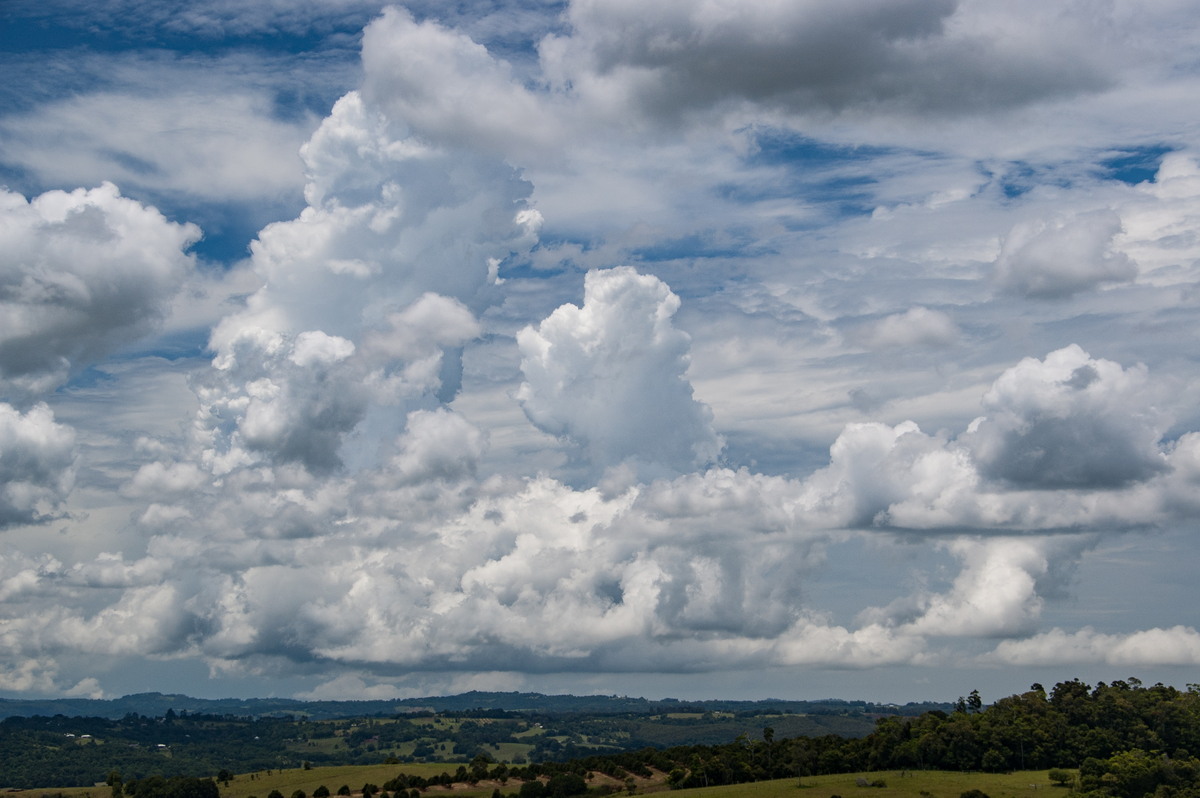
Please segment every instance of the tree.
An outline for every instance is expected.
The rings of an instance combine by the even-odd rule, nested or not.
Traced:
[[[983,771],[994,773],[1002,772],[1008,769],[1008,764],[1007,757],[1001,752],[995,748],[991,748],[984,753],[981,762],[981,767]]]
[[[313,794],[313,798],[328,798],[330,792],[328,788],[324,785],[320,785],[315,789]]]
[[[576,773],[562,773],[551,777],[546,785],[545,794],[551,798],[566,798],[570,796],[581,795],[587,792],[587,784],[583,777]]]
[[[523,783],[518,793],[520,798],[543,798],[545,791],[545,787],[540,780],[534,779]]]

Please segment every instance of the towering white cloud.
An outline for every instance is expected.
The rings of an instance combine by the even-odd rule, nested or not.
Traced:
[[[292,335],[312,329],[356,341],[364,328],[383,326],[388,316],[407,307],[428,292],[454,298],[477,312],[495,298],[489,291],[489,264],[526,249],[536,241],[536,216],[524,207],[530,188],[511,167],[494,157],[433,145],[406,134],[402,121],[395,122],[353,92],[342,98],[302,151],[310,175],[305,191],[309,206],[296,219],[267,226],[252,245],[252,267],[266,284],[248,300],[246,310],[223,320],[213,333],[213,346],[220,351],[241,329],[255,327]]]
[[[542,429],[571,439],[583,449],[587,459],[602,469],[628,460],[685,471],[715,459],[722,445],[712,426],[712,413],[695,399],[687,377],[689,337],[671,324],[680,301],[661,280],[626,267],[587,273],[582,306],[562,305],[536,328],[527,327],[518,334],[524,378],[518,397],[530,419]]]
[[[254,461],[256,451],[276,463],[297,462],[316,472],[328,472],[342,465],[341,442],[363,424],[371,428],[368,438],[386,441],[402,429],[406,412],[427,400],[450,400],[459,388],[461,346],[481,332],[474,315],[495,300],[496,264],[536,242],[538,214],[524,204],[530,188],[498,157],[434,143],[413,134],[405,119],[389,116],[387,92],[377,91],[375,105],[353,92],[342,98],[302,150],[309,174],[305,194],[310,206],[296,219],[267,226],[252,245],[251,266],[264,283],[242,310],[223,319],[213,331],[214,372],[197,383],[202,401],[201,434],[221,470]]]
[[[407,10],[392,7],[364,31],[363,60],[366,76],[362,91],[365,99],[380,106],[399,127],[424,141],[438,141],[454,147],[466,147],[476,151],[507,153],[518,152],[527,157],[546,157],[545,144],[558,141],[560,121],[541,96],[525,87],[509,66],[466,35],[431,21],[416,22]]]

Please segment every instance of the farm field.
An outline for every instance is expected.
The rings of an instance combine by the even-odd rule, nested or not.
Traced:
[[[683,798],[897,798],[957,798],[967,790],[978,789],[991,798],[1057,798],[1069,795],[1069,789],[1052,784],[1046,770],[1000,774],[973,772],[921,771],[890,771],[811,776],[715,787],[669,791],[662,774],[651,780],[639,779],[637,794],[671,792]],[[314,767],[310,769],[289,769],[238,775],[226,785],[220,785],[221,798],[263,798],[274,789],[289,797],[298,789],[310,796],[322,784],[333,793],[345,783],[356,796],[364,783],[380,785],[402,772],[427,777],[453,771],[458,765],[447,763]],[[487,798],[498,786],[504,794],[516,793],[521,782],[511,782],[505,786],[482,780],[477,787],[430,787],[422,793],[430,798],[445,795],[457,798]],[[86,788],[48,788],[21,791],[28,798],[51,796],[66,798],[109,798],[107,787]],[[876,782],[880,780],[887,784],[883,787],[860,786],[861,782]],[[599,775],[593,784],[608,780]]]
[[[982,790],[989,798],[1052,798],[1069,795],[1069,789],[1051,784],[1047,770],[1001,774],[974,772],[920,771],[885,771],[815,776],[714,787],[676,791],[688,798],[829,798],[834,795],[843,798],[958,798],[964,792],[974,789]],[[859,786],[859,780],[870,782],[883,779],[887,787]]]

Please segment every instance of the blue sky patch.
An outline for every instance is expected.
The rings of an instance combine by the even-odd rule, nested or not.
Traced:
[[[1164,144],[1155,144],[1124,148],[1099,162],[1102,177],[1132,185],[1154,180],[1163,157],[1177,148]]]

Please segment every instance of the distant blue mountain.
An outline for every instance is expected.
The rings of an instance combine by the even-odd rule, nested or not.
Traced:
[[[703,701],[659,700],[601,695],[581,696],[532,693],[473,691],[457,695],[387,700],[337,701],[305,701],[285,698],[201,699],[179,694],[142,693],[111,699],[58,698],[54,699],[0,699],[0,718],[62,715],[119,719],[131,714],[153,717],[165,716],[168,712],[246,717],[282,716],[287,715],[317,719],[396,715],[422,711],[445,712],[462,712],[474,710],[498,710],[533,713],[644,714],[665,711],[695,710],[769,714],[779,712],[806,714],[918,715],[931,709],[950,710],[952,705],[939,703],[881,704],[833,699],[817,701],[768,700],[752,701],[710,700]]]

